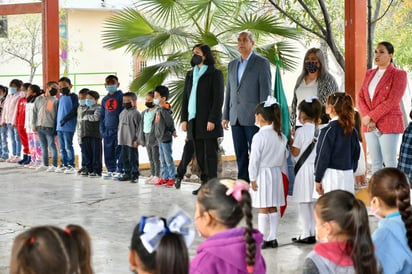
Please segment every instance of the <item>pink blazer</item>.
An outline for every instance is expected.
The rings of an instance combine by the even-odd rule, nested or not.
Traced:
[[[373,98],[369,96],[368,86],[378,70],[378,68],[368,70],[364,79],[364,81],[358,95],[358,106],[362,116],[368,115],[375,122],[377,127],[383,134],[396,133],[403,133],[404,129],[404,123],[400,104],[406,88],[407,82],[407,75],[405,71],[395,68],[393,64],[390,64],[377,85]],[[363,126],[363,131],[367,132],[366,126]]]

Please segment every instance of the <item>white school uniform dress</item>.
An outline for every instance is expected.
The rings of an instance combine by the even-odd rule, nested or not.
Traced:
[[[312,202],[316,200],[313,198],[314,184],[315,180],[314,171],[314,167],[316,155],[316,147],[314,147],[311,153],[305,161],[295,176],[295,183],[294,183],[292,200],[296,202],[303,203]],[[294,159],[296,164],[299,159],[307,148],[312,142],[314,137],[315,129],[315,123],[304,123],[304,125],[296,130],[293,147],[300,149],[300,153]]]
[[[285,201],[281,168],[286,161],[288,155],[286,147],[287,143],[286,137],[282,134],[281,137],[275,132],[272,125],[268,125],[260,128],[259,132],[255,134],[252,140],[249,164],[249,176],[251,181],[256,181],[258,187],[257,191],[250,190],[252,201],[252,207],[257,208],[277,207],[285,205]]]

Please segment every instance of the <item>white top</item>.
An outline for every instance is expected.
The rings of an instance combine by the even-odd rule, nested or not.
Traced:
[[[286,147],[287,141],[286,137],[282,133],[281,137],[275,132],[272,125],[268,125],[260,128],[260,130],[253,136],[252,142],[249,165],[249,175],[251,181],[255,181],[258,175],[260,168],[282,167],[287,153]]]
[[[318,96],[317,91],[318,86],[318,82],[315,80],[314,80],[309,83],[307,85],[304,78],[296,90],[297,103],[297,107],[298,106],[300,102],[312,96]],[[302,125],[299,120],[298,118],[295,125]]]
[[[33,117],[33,113],[34,103],[28,103],[27,101],[26,105],[25,114],[25,122],[24,126],[26,130],[27,133],[33,133],[32,124]]]
[[[372,101],[375,93],[376,88],[380,80],[384,73],[385,73],[386,69],[379,69],[376,73],[374,77],[371,81],[368,87],[368,90],[371,101]]]
[[[303,153],[312,142],[314,137],[315,127],[314,123],[309,123],[307,122],[301,127],[296,130],[295,136],[293,144],[293,147],[300,149],[299,155],[295,157],[294,158],[295,162],[297,162],[300,157],[301,157]],[[308,157],[305,162],[309,163],[313,163],[315,162],[316,154],[316,148],[314,148],[311,153]]]

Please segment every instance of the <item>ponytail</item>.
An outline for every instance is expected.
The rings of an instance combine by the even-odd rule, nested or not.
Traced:
[[[81,227],[77,225],[68,225],[64,231],[69,239],[70,256],[73,260],[77,260],[79,268],[81,274],[91,274],[93,273],[91,265],[91,251],[90,238],[87,232]]]
[[[350,135],[354,129],[355,123],[354,117],[355,113],[353,103],[351,96],[345,93],[334,93],[328,97],[327,103],[333,106],[334,110],[338,116],[338,121],[340,125],[344,130],[344,135]]]
[[[350,254],[353,261],[356,274],[373,274],[378,273],[377,268],[377,263],[376,259],[374,255],[373,243],[371,237],[368,221],[368,216],[366,208],[363,202],[353,197],[353,206],[352,210],[353,222],[353,227],[354,231],[350,235],[347,247],[350,249],[346,251]]]
[[[156,251],[156,274],[166,274],[170,273],[179,274],[185,274],[189,273],[189,259],[188,250],[184,239],[182,235],[177,233],[166,233],[162,238],[160,242],[159,246]]]
[[[410,196],[410,186],[407,177],[403,172],[396,168],[388,167],[389,168],[384,168],[374,173],[371,178],[369,184],[369,189],[368,189],[370,197],[378,197],[382,200],[384,204],[390,208],[398,208],[400,214],[406,228],[406,237],[410,248],[412,251],[412,210]]]
[[[396,187],[395,187],[397,203],[398,208],[402,219],[405,225],[406,229],[406,235],[409,247],[412,251],[412,208],[410,198],[410,190],[409,185],[407,185],[398,181]]]
[[[243,214],[245,218],[246,226],[244,235],[244,239],[246,243],[246,262],[248,274],[253,274],[253,268],[255,264],[256,250],[256,241],[253,237],[253,220],[251,204],[251,198],[249,192],[245,191],[242,191],[242,195],[241,206],[243,210]]]

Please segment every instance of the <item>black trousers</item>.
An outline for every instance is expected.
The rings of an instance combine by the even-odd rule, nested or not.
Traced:
[[[181,160],[177,168],[177,178],[183,179],[187,169],[187,167],[192,159],[195,152],[194,144],[193,140],[187,139],[185,143],[183,151]]]
[[[218,144],[217,139],[195,139],[194,141],[195,147],[195,151],[196,157],[200,171],[200,175],[201,183],[204,184],[209,180],[217,177],[218,155]]]
[[[90,174],[90,172],[92,172],[97,173],[95,174],[101,175],[102,171],[102,141],[100,138],[90,137],[83,137],[82,140],[82,147],[84,150],[84,156],[83,154],[83,150],[81,155],[85,157],[81,160],[85,160],[85,166]],[[83,162],[82,165],[83,167]]]
[[[139,165],[138,150],[137,148],[131,147],[122,144],[121,149],[122,147],[123,166],[124,170],[124,174],[131,177],[138,178],[140,174],[138,169]]]

